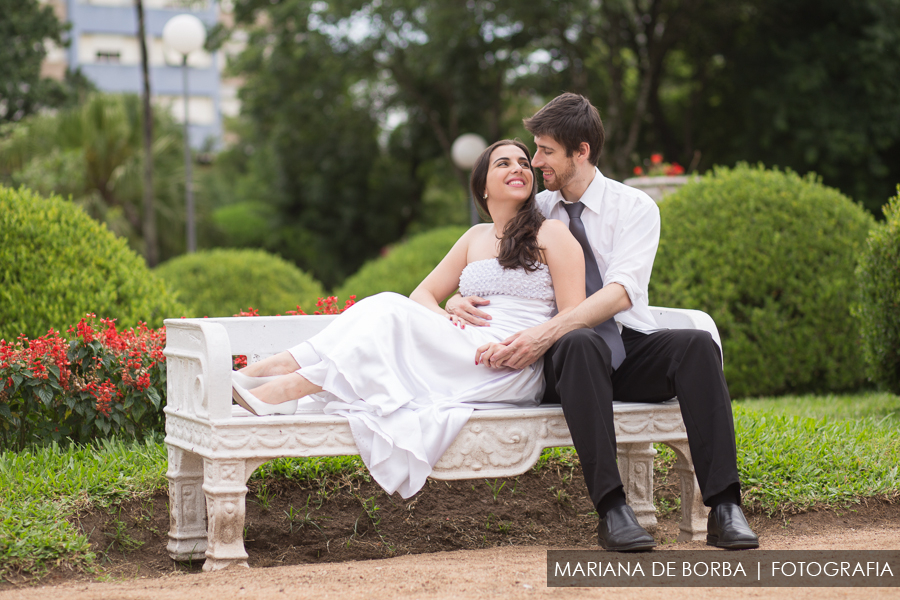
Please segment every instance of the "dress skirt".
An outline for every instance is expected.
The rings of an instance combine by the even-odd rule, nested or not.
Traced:
[[[399,294],[383,293],[359,301],[319,334],[289,350],[300,366],[298,373],[324,390],[316,397],[324,403],[323,412],[347,417],[361,456],[375,480],[389,493],[397,491],[406,499],[419,491],[445,450],[450,446],[474,410],[538,405],[543,392],[542,360],[522,370],[495,369],[475,364],[476,348],[488,342],[501,341],[514,333],[548,320],[554,307],[545,301],[508,296],[491,296],[486,311],[492,315],[491,326],[459,328],[446,318]]]

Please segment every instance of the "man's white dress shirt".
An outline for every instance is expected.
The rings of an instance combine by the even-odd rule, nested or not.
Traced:
[[[605,286],[615,283],[622,284],[628,295],[633,307],[614,316],[621,330],[622,326],[646,333],[660,330],[649,309],[648,287],[660,235],[660,220],[658,206],[646,193],[607,178],[595,167],[594,179],[580,200],[586,207],[581,217]],[[538,208],[546,218],[559,220],[568,225],[570,219],[563,206],[564,198],[560,192],[543,191],[537,197]]]

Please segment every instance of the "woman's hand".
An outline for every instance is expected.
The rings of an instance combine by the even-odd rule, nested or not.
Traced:
[[[462,297],[458,292],[450,298],[446,304],[446,308],[447,312],[457,317],[461,322],[470,324],[474,326],[490,326],[489,321],[492,317],[487,313],[478,309],[477,306],[483,306],[487,305],[491,302],[477,296]]]
[[[465,329],[466,322],[455,315],[451,314],[449,312],[445,315],[452,324],[462,329]]]
[[[475,359],[475,364],[487,366],[489,368],[503,368],[506,365],[498,364],[494,357],[498,354],[508,354],[507,348],[505,344],[501,342],[495,342],[481,346],[476,350]]]
[[[551,326],[548,322],[516,333],[502,341],[483,345],[476,350],[476,364],[484,364],[491,368],[509,368],[519,370],[533,364],[539,360],[552,344],[554,340]]]

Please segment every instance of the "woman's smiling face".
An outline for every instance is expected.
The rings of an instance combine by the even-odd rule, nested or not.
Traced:
[[[486,185],[487,203],[511,200],[518,204],[524,203],[531,195],[534,183],[534,176],[527,154],[517,146],[511,145],[503,145],[494,149],[490,157]]]

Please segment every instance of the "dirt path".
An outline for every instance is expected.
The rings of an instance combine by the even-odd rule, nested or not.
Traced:
[[[872,600],[882,598],[900,599],[900,588],[787,588],[731,589],[711,588],[642,589],[636,588],[600,589],[546,588],[546,546],[506,547],[433,553],[363,561],[310,564],[251,569],[231,569],[214,573],[173,573],[163,577],[100,582],[71,582],[57,586],[11,589],[0,592],[0,600],[95,599],[152,600],[200,600],[304,598],[354,600],[389,598],[442,600],[452,598],[609,598],[611,594],[624,600],[676,598],[698,600],[717,598],[765,598],[818,599],[845,598]],[[851,512],[801,515],[785,521],[755,519],[764,549],[900,549],[900,520],[893,518],[883,521]],[[658,552],[706,548],[700,541],[688,544],[664,544]]]

